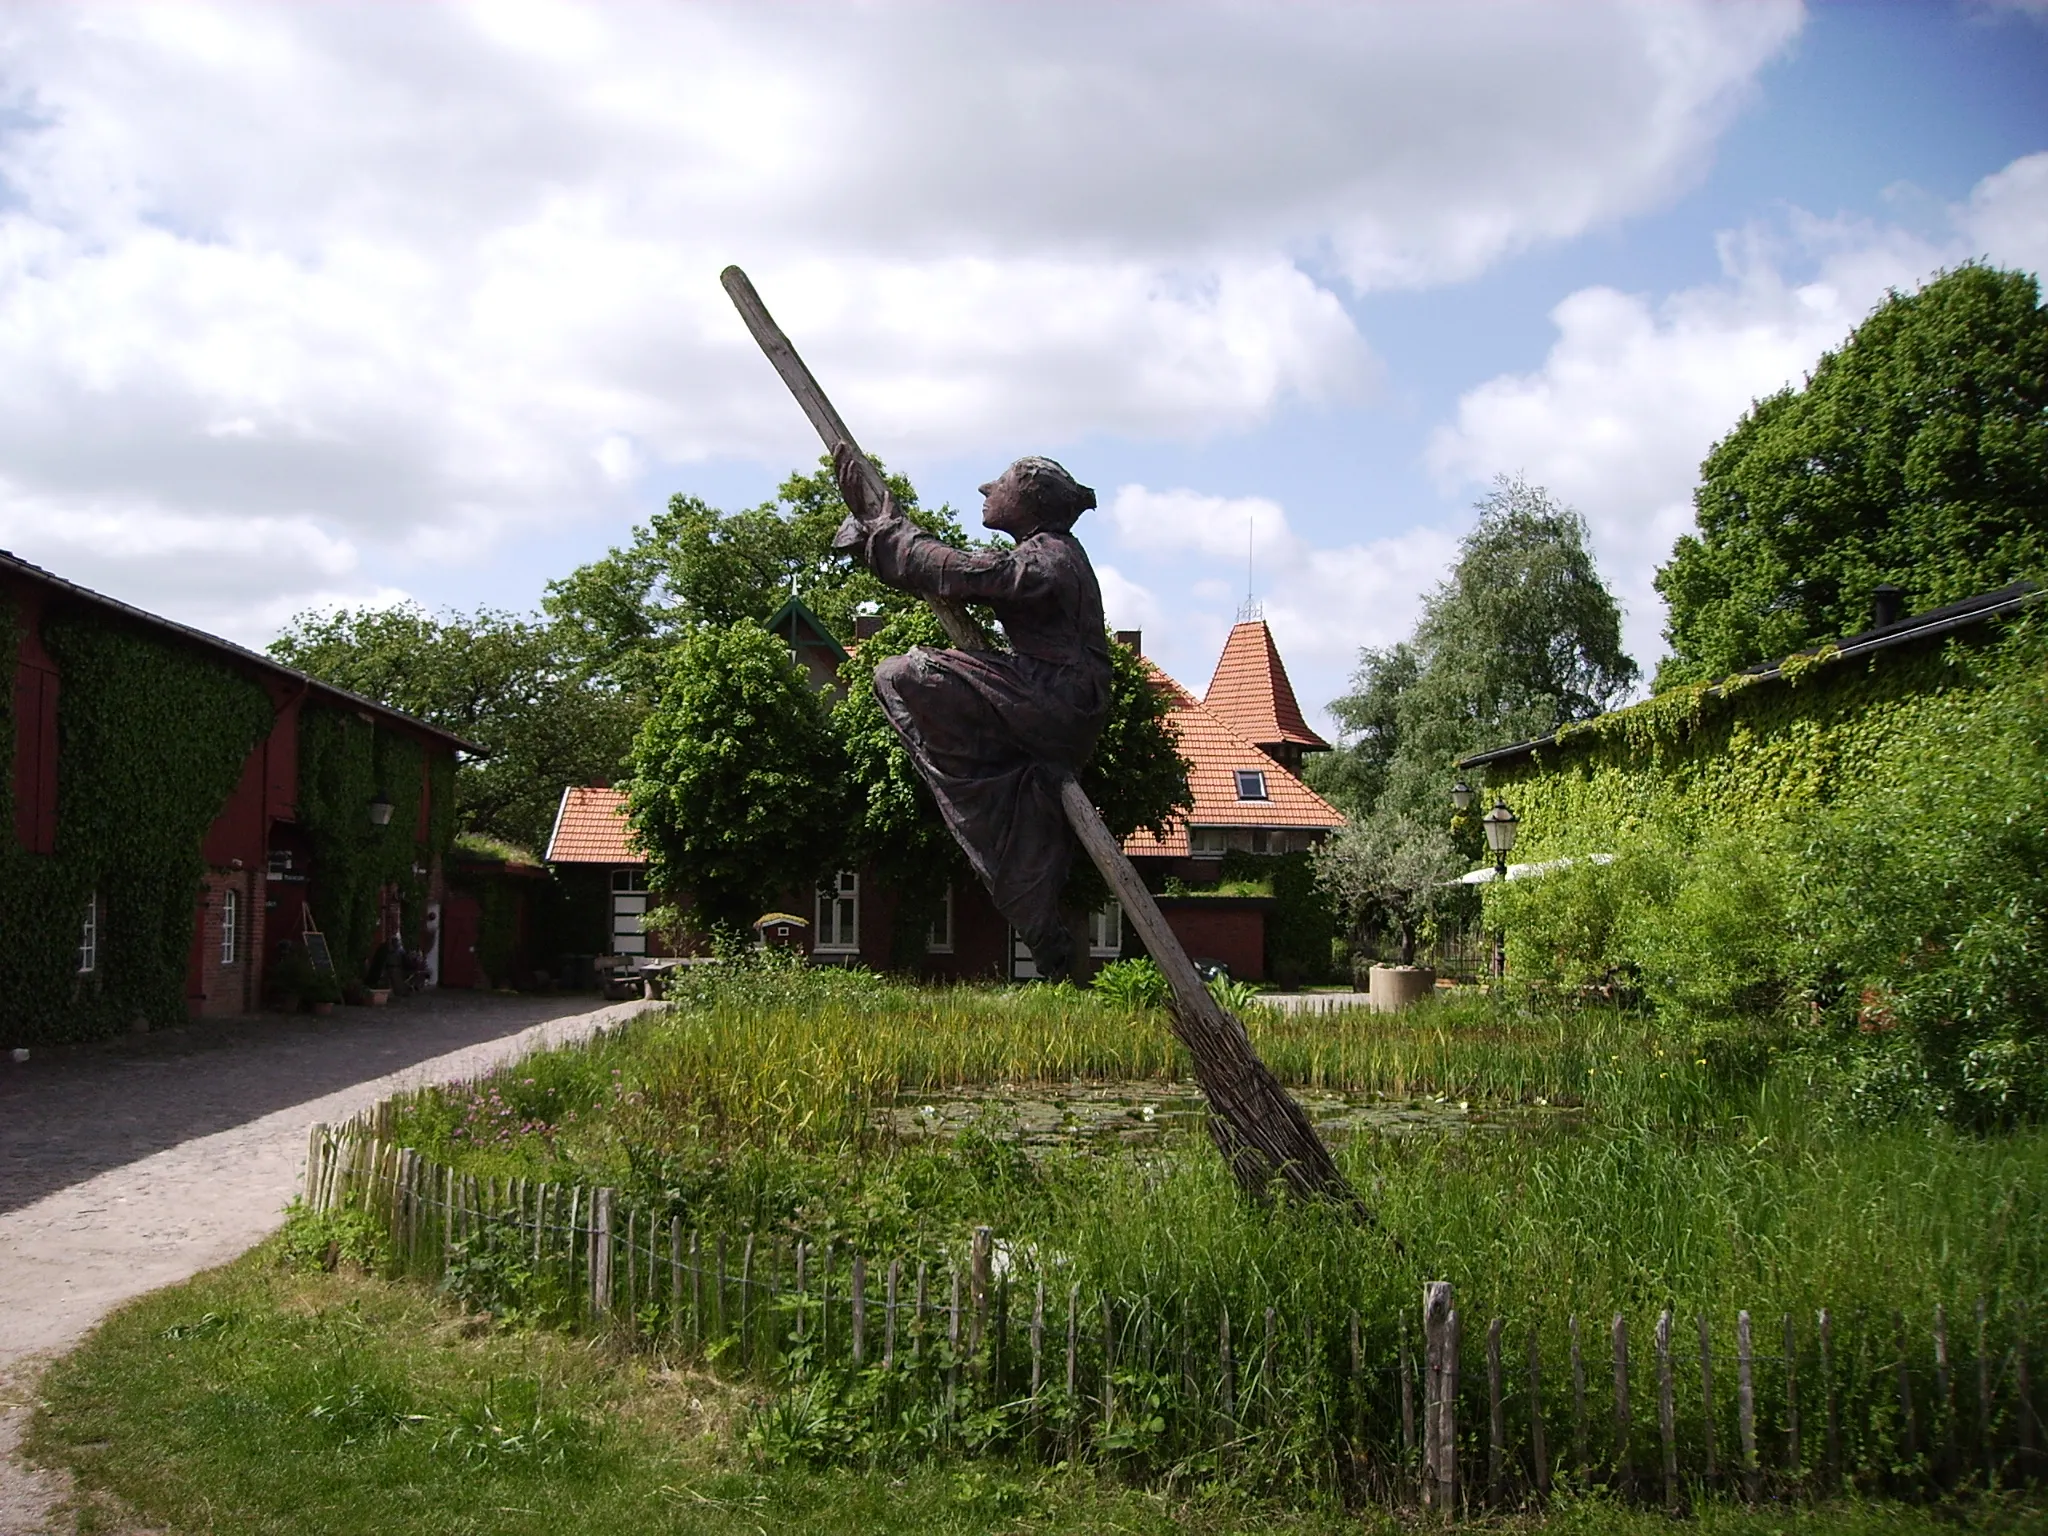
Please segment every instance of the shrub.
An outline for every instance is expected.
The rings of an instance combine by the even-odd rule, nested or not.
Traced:
[[[1130,1009],[1161,1008],[1168,1004],[1170,991],[1163,971],[1148,957],[1113,962],[1101,968],[1091,982],[1092,988],[1114,1002]]]

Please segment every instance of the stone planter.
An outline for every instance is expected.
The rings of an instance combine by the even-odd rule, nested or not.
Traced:
[[[392,988],[370,988],[365,990],[369,1006],[384,1006],[388,1004],[392,994]]]
[[[1373,965],[1369,974],[1369,995],[1372,1007],[1377,1011],[1390,1012],[1399,1011],[1430,995],[1434,989],[1436,977],[1434,970],[1430,967]]]

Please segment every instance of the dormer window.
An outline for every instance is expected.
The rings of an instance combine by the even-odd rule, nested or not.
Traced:
[[[1268,799],[1266,775],[1263,770],[1249,769],[1239,769],[1235,771],[1237,798],[1241,801],[1264,801]]]

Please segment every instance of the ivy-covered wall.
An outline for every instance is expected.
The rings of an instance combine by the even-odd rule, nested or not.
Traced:
[[[247,755],[272,726],[272,707],[263,689],[233,669],[183,648],[92,616],[54,618],[41,637],[60,669],[57,841],[53,855],[23,852],[14,835],[12,675],[21,635],[13,610],[0,615],[8,687],[0,692],[6,714],[0,745],[0,842],[0,1045],[29,1045],[101,1037],[144,1023],[165,1027],[187,1017],[184,986],[202,870],[201,845],[208,826],[233,792]],[[98,960],[91,974],[79,973],[79,947],[86,905],[98,894]]]
[[[453,755],[434,753],[430,771],[426,750],[409,734],[367,721],[354,712],[308,701],[300,710],[298,818],[312,845],[310,903],[343,981],[360,981],[378,943],[379,900],[386,884],[398,887],[406,931],[416,942],[423,916],[429,873],[453,840]],[[427,772],[430,797],[427,841],[416,838],[422,774]],[[379,828],[370,822],[368,808],[381,792],[395,807],[390,824]]]
[[[1786,664],[1781,679],[1740,676],[1716,685],[1683,686],[1560,732],[1556,744],[1536,749],[1533,757],[1487,768],[1489,790],[1499,788],[1519,819],[1516,862],[1602,852],[1649,832],[1682,844],[1700,841],[1717,827],[1760,825],[1907,777],[1916,760],[1948,739],[1971,740],[1984,713],[2010,708],[2011,689],[2040,687],[2041,679],[2006,666],[1998,627],[1988,623],[1968,641],[1932,641],[1845,661],[1832,647]]]

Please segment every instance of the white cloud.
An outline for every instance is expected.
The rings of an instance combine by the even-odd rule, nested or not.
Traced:
[[[540,525],[622,511],[637,474],[710,454],[805,460],[816,446],[735,323],[714,276],[728,260],[745,263],[864,438],[896,460],[1080,435],[1197,436],[1253,426],[1291,399],[1338,400],[1371,387],[1371,356],[1326,280],[1364,287],[1452,282],[1533,243],[1566,238],[1669,199],[1695,174],[1759,68],[1798,31],[1797,4],[1565,0],[1521,6],[1141,5],[586,6],[483,0],[439,7],[15,7],[0,27],[0,475],[63,516],[117,506],[132,529],[156,519],[282,520],[356,553],[359,583],[398,558],[470,558]],[[271,562],[264,536],[216,550],[251,588],[326,590],[318,568]],[[72,547],[15,521],[29,555]]]
[[[1419,615],[1421,597],[1442,579],[1457,547],[1454,537],[1438,528],[1418,527],[1392,537],[1336,547],[1316,547],[1293,530],[1281,505],[1264,497],[1225,498],[1182,489],[1155,491],[1138,484],[1120,487],[1107,509],[1119,546],[1143,558],[1151,568],[1173,574],[1179,589],[1172,600],[1145,592],[1153,607],[1171,616],[1150,648],[1167,670],[1200,694],[1245,592],[1215,579],[1212,572],[1226,561],[1243,571],[1248,531],[1252,536],[1252,587],[1279,646],[1302,705],[1328,728],[1324,705],[1339,694],[1355,665],[1358,647],[1387,645],[1408,635]],[[1105,579],[1105,603],[1110,604],[1111,584]]]
[[[1663,608],[1651,578],[1691,522],[1691,498],[1701,460],[1756,398],[1802,382],[1823,351],[1837,347],[1891,288],[1910,291],[1939,269],[1976,256],[2037,271],[2048,268],[2048,153],[2021,159],[1978,184],[1966,204],[1951,211],[1952,235],[1937,242],[1889,227],[1791,214],[1782,233],[1753,229],[1722,237],[1723,281],[1652,300],[1599,287],[1573,292],[1551,311],[1558,337],[1538,371],[1490,379],[1462,396],[1455,421],[1437,430],[1428,449],[1431,464],[1447,488],[1483,483],[1497,472],[1522,473],[1578,507],[1588,519],[1603,570],[1627,608],[1626,637],[1633,654],[1646,664],[1662,653]]]

